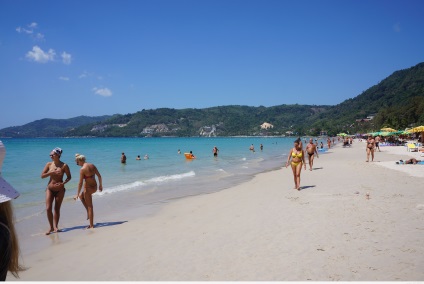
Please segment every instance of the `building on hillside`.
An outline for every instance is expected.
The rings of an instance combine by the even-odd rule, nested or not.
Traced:
[[[260,126],[262,130],[263,129],[266,129],[267,130],[274,127],[272,124],[265,122]]]

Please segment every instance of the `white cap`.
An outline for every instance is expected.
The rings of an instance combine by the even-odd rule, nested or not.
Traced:
[[[15,199],[20,195],[10,184],[5,181],[1,175],[1,171],[3,162],[5,156],[6,150],[2,142],[0,140],[0,203],[6,202],[12,200],[10,199]]]

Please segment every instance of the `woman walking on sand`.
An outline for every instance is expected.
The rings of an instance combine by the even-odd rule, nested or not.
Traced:
[[[79,197],[87,212],[87,221],[88,219],[90,224],[86,229],[94,228],[94,214],[93,207],[92,194],[97,191],[97,183],[95,178],[96,174],[99,182],[99,186],[98,188],[100,192],[103,190],[102,182],[102,178],[99,172],[94,164],[87,163],[84,155],[76,154],[75,158],[77,165],[81,166],[80,172],[80,176],[77,193],[74,198],[76,201]],[[84,182],[84,191],[80,193]]]
[[[286,164],[286,169],[288,166],[291,159],[291,166],[293,173],[295,186],[294,188],[298,190],[300,190],[300,175],[302,167],[303,164],[306,171],[305,155],[303,150],[301,146],[301,142],[298,138],[294,143],[294,147],[290,150]]]
[[[375,145],[375,141],[372,136],[369,136],[367,140],[367,144],[366,148],[367,158],[366,162],[369,162],[369,157],[371,153],[372,162],[374,159],[374,153]]]
[[[65,188],[65,184],[71,180],[71,175],[70,171],[69,166],[61,161],[60,159],[62,152],[62,148],[55,148],[50,152],[50,156],[53,162],[48,162],[45,166],[42,172],[41,177],[42,179],[49,177],[49,181],[46,190],[46,206],[47,216],[50,228],[45,234],[47,235],[58,232],[58,225],[60,217],[60,210],[62,202],[63,201],[66,189]],[[67,177],[65,181],[62,180],[65,173]],[[54,209],[54,214],[53,211],[53,201],[55,202]]]

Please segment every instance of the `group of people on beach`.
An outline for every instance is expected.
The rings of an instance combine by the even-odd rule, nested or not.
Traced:
[[[9,270],[16,278],[20,272],[26,269],[19,264],[19,243],[14,225],[13,208],[11,204],[11,200],[16,199],[20,194],[0,176],[0,281],[5,281]],[[58,226],[60,217],[60,210],[65,194],[65,184],[71,180],[71,173],[68,165],[60,160],[63,150],[57,147],[50,152],[51,161],[47,162],[41,174],[41,178],[48,178],[49,180],[45,192],[47,217],[50,227],[46,235],[53,233],[59,232]],[[103,189],[101,176],[95,165],[87,162],[85,156],[80,154],[75,154],[75,160],[76,164],[81,166],[79,182],[76,195],[74,197],[75,200],[80,199],[86,210],[87,214],[87,219],[91,224],[86,228],[94,228],[93,220],[94,216],[92,194]],[[0,140],[0,174],[6,151],[2,142]],[[84,184],[84,191],[81,190]],[[66,180],[63,179],[66,174]],[[96,175],[99,184],[97,184]]]
[[[46,189],[46,207],[47,217],[50,227],[48,231],[46,231],[46,235],[53,233],[59,232],[58,226],[60,217],[60,210],[65,194],[65,184],[71,180],[71,173],[68,165],[60,159],[63,152],[61,148],[55,147],[50,153],[51,162],[47,162],[41,174],[41,178],[49,178],[49,179]],[[101,175],[97,168],[94,164],[86,162],[86,157],[81,154],[75,154],[75,161],[77,165],[81,167],[80,172],[80,176],[76,195],[74,196],[74,200],[80,199],[87,212],[87,220],[89,220],[89,225],[86,229],[94,228],[94,216],[92,195],[98,190],[101,192],[103,190],[102,179]],[[63,179],[66,174],[66,178],[64,181]],[[83,184],[85,189],[82,191]],[[96,179],[96,175],[98,180],[98,185]]]
[[[305,170],[306,170],[305,155],[305,151],[303,150],[303,146],[302,142],[300,138],[299,138],[294,141],[294,146],[289,152],[286,164],[286,169],[290,163],[292,170],[294,179],[295,189],[300,190],[300,176],[303,164]],[[319,158],[317,148],[317,144],[314,144],[313,140],[314,139],[310,138],[309,142],[306,146],[306,152],[308,156],[308,160],[310,169],[311,172],[313,168],[314,159],[315,155]],[[328,146],[330,149],[331,142],[328,138]]]

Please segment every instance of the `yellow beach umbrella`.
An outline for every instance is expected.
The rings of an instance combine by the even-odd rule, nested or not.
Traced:
[[[381,131],[386,132],[395,132],[398,130],[388,127],[384,127],[386,128],[382,128]]]
[[[407,130],[409,133],[414,133],[421,132],[421,142],[424,142],[424,126],[420,126]]]
[[[419,126],[417,127],[416,127],[412,129],[409,130],[409,131],[414,133],[419,132],[424,132],[424,126]]]

